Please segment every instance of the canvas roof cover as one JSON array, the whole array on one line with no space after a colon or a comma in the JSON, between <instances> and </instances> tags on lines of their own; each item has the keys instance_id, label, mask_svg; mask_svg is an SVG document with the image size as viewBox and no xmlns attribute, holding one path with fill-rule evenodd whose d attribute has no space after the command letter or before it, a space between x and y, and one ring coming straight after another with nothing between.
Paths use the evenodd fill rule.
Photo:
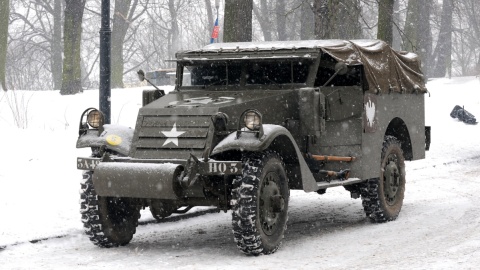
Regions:
<instances>
[{"instance_id":1,"label":"canvas roof cover","mask_svg":"<svg viewBox=\"0 0 480 270\"><path fill-rule=\"evenodd\" d=\"M301 49L315 49L327 54L334 58L335 60L345 62L348 66L363 65L366 79L367 79L369 91L376 93L387 93L391 92L412 93L425 93L427 90L425 86L424 77L420 67L420 62L417 55L413 53L395 51L385 42L378 40L304 40L300 41L247 42L227 43L214 43L197 50L181 52L179 56L187 57L190 54L201 54L207 58L209 53L221 54L223 52L231 54L232 51L244 54L249 52L260 51L292 51L292 55L301 53Z\"/></svg>"}]
</instances>

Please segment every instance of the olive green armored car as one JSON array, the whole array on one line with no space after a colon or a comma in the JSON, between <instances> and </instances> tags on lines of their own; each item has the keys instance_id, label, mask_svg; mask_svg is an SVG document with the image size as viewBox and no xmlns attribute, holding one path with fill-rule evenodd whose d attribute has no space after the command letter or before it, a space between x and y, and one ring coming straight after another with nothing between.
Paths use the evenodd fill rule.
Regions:
<instances>
[{"instance_id":1,"label":"olive green armored car","mask_svg":"<svg viewBox=\"0 0 480 270\"><path fill-rule=\"evenodd\" d=\"M374 222L392 221L398 217L403 203L406 182L405 161L423 159L430 143L430 128L425 126L425 83L416 54L395 51L381 40L315 40L303 41L212 44L197 50L176 53L176 88L166 95L162 90L148 90L143 93L143 107L139 110L135 129L105 123L101 111L91 108L82 113L77 148L91 147L91 156L77 158L77 168L84 170L81 188L81 212L86 234L94 244L105 248L128 244L135 233L141 209L148 207L155 218L162 219L174 213L183 213L196 206L214 206L220 211L231 211L234 242L243 253L255 255L273 253L279 248L286 230L290 190L300 190L322 194L329 188L342 186L355 198L361 198L366 216ZM143 71L139 71L140 80L145 80Z\"/></svg>"}]
</instances>

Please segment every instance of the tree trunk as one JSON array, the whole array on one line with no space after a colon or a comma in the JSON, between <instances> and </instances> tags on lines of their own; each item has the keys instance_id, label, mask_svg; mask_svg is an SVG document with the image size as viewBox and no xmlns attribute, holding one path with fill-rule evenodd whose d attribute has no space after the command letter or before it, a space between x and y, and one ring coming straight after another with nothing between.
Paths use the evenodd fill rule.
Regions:
<instances>
[{"instance_id":1,"label":"tree trunk","mask_svg":"<svg viewBox=\"0 0 480 270\"><path fill-rule=\"evenodd\" d=\"M377 38L386 42L392 46L393 44L393 24L394 0L379 0L378 5L378 27Z\"/></svg>"},{"instance_id":2,"label":"tree trunk","mask_svg":"<svg viewBox=\"0 0 480 270\"><path fill-rule=\"evenodd\" d=\"M128 20L130 7L133 0L115 0L115 4L113 17L113 21L111 43L111 88L124 88L123 81L124 64L123 55L124 57L123 48L124 40L131 21Z\"/></svg>"},{"instance_id":3,"label":"tree trunk","mask_svg":"<svg viewBox=\"0 0 480 270\"><path fill-rule=\"evenodd\" d=\"M331 10L335 10L334 17L331 26L335 29L334 34L331 38L342 39L354 39L363 38L360 22L361 18L361 13L360 0L336 0L332 2L332 6Z\"/></svg>"},{"instance_id":4,"label":"tree trunk","mask_svg":"<svg viewBox=\"0 0 480 270\"><path fill-rule=\"evenodd\" d=\"M245 0L241 1L233 0L225 0L225 8L224 29L225 27L224 36L224 42L247 42L252 41L252 18L253 0Z\"/></svg>"},{"instance_id":5,"label":"tree trunk","mask_svg":"<svg viewBox=\"0 0 480 270\"><path fill-rule=\"evenodd\" d=\"M480 39L480 19L479 21L480 13L480 7L477 1L479 0L470 0L468 1L464 1L464 6L465 4L466 8L468 19L470 26L473 30L472 32L473 38L472 47L479 49ZM480 57L479 55L478 60L475 69L476 75L477 73L480 77Z\"/></svg>"},{"instance_id":6,"label":"tree trunk","mask_svg":"<svg viewBox=\"0 0 480 270\"><path fill-rule=\"evenodd\" d=\"M5 80L6 62L8 39L9 14L10 10L9 5L9 0L0 0L0 84L3 90L7 92L6 82Z\"/></svg>"},{"instance_id":7,"label":"tree trunk","mask_svg":"<svg viewBox=\"0 0 480 270\"><path fill-rule=\"evenodd\" d=\"M418 19L418 1L412 0L408 2L406 19L404 29L405 34L404 41L404 50L416 52L417 51L418 37L417 29Z\"/></svg>"},{"instance_id":8,"label":"tree trunk","mask_svg":"<svg viewBox=\"0 0 480 270\"><path fill-rule=\"evenodd\" d=\"M399 0L394 0L394 12L393 19L394 23L393 28L393 42L392 47L396 50L401 50L402 42L402 37L400 31L401 31L400 26L401 18L399 10L400 9L400 5Z\"/></svg>"},{"instance_id":9,"label":"tree trunk","mask_svg":"<svg viewBox=\"0 0 480 270\"><path fill-rule=\"evenodd\" d=\"M422 68L425 74L429 74L429 67L431 66L432 36L430 26L430 16L432 4L431 0L420 1L410 0L408 4L406 21L405 26L405 33L404 48L405 50L414 52L418 54L422 62Z\"/></svg>"},{"instance_id":10,"label":"tree trunk","mask_svg":"<svg viewBox=\"0 0 480 270\"><path fill-rule=\"evenodd\" d=\"M253 10L254 14L259 22L261 30L262 30L265 42L266 41L272 41L271 24L269 17L270 17L268 11L267 0L260 0L260 7L258 7L258 5L253 4Z\"/></svg>"},{"instance_id":11,"label":"tree trunk","mask_svg":"<svg viewBox=\"0 0 480 270\"><path fill-rule=\"evenodd\" d=\"M360 23L361 10L359 0L315 0L313 10L315 17L315 35L317 39L354 39L362 37L362 33Z\"/></svg>"},{"instance_id":12,"label":"tree trunk","mask_svg":"<svg viewBox=\"0 0 480 270\"><path fill-rule=\"evenodd\" d=\"M306 1L302 3L301 12L301 20L300 39L302 40L306 40L313 39L314 37L314 30L315 26L314 17L312 9L312 7L309 2Z\"/></svg>"},{"instance_id":13,"label":"tree trunk","mask_svg":"<svg viewBox=\"0 0 480 270\"><path fill-rule=\"evenodd\" d=\"M330 37L330 17L329 19L330 12L329 7L328 0L314 0L313 10L315 21L315 35L316 39L329 39Z\"/></svg>"},{"instance_id":14,"label":"tree trunk","mask_svg":"<svg viewBox=\"0 0 480 270\"><path fill-rule=\"evenodd\" d=\"M66 0L65 3L66 4L64 14L65 14L64 31L64 51L63 74L62 86L61 89L60 94L65 95L70 95L82 92L81 77L81 62L80 60L81 56L80 51L82 27L83 14L86 0Z\"/></svg>"},{"instance_id":15,"label":"tree trunk","mask_svg":"<svg viewBox=\"0 0 480 270\"><path fill-rule=\"evenodd\" d=\"M214 17L212 9L211 0L205 0L205 5L207 13L208 22L210 25L209 31L213 31L212 30L214 26ZM211 35L211 32L210 33Z\"/></svg>"},{"instance_id":16,"label":"tree trunk","mask_svg":"<svg viewBox=\"0 0 480 270\"><path fill-rule=\"evenodd\" d=\"M177 52L179 43L179 29L177 17L177 12L175 8L175 1L173 0L169 0L168 4L169 8L170 15L172 22L171 20L171 25L170 32L171 42L169 48L169 54L172 58L173 59L176 52Z\"/></svg>"},{"instance_id":17,"label":"tree trunk","mask_svg":"<svg viewBox=\"0 0 480 270\"><path fill-rule=\"evenodd\" d=\"M278 36L278 40L282 41L287 40L286 18L286 13L285 0L277 0L276 2L275 0L276 6L275 5L276 14L277 30Z\"/></svg>"},{"instance_id":18,"label":"tree trunk","mask_svg":"<svg viewBox=\"0 0 480 270\"><path fill-rule=\"evenodd\" d=\"M62 80L62 20L62 12L61 8L62 4L62 0L54 0L53 19L53 26L52 47L51 45L52 50L51 55L52 59L51 61L52 69L51 67L52 72L53 82L54 89L61 90Z\"/></svg>"},{"instance_id":19,"label":"tree trunk","mask_svg":"<svg viewBox=\"0 0 480 270\"><path fill-rule=\"evenodd\" d=\"M446 73L448 64L451 63L452 45L452 28L453 6L453 0L443 0L442 12L440 30L437 44L434 55L436 56L437 60L433 74L434 77L444 77Z\"/></svg>"}]
</instances>

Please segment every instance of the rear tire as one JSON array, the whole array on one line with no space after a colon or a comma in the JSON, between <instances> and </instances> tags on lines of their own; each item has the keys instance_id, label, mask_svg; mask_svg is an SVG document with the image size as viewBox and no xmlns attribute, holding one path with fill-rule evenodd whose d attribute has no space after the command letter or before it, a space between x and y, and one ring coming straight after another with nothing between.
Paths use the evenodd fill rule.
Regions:
<instances>
[{"instance_id":1,"label":"rear tire","mask_svg":"<svg viewBox=\"0 0 480 270\"><path fill-rule=\"evenodd\" d=\"M140 216L140 207L135 203L134 199L126 198L102 197L97 195L94 188L92 179L93 171L88 171L83 173L83 182L81 185L81 208L82 220L85 232L94 244L101 247L114 247L126 245L130 242L136 230Z\"/></svg>"},{"instance_id":2,"label":"rear tire","mask_svg":"<svg viewBox=\"0 0 480 270\"><path fill-rule=\"evenodd\" d=\"M381 166L381 173L379 178L369 179L364 185L362 189L362 202L366 215L374 222L380 223L395 220L398 216L401 210L403 203L406 179L405 178L405 160L400 142L394 136L386 136L383 144Z\"/></svg>"},{"instance_id":3,"label":"rear tire","mask_svg":"<svg viewBox=\"0 0 480 270\"><path fill-rule=\"evenodd\" d=\"M267 151L263 153L250 153L245 155L243 159L243 171L242 176L235 179L233 184L232 195L232 222L234 235L234 239L239 249L243 252L251 255L270 254L274 252L279 248L284 237L284 233L286 229L289 195L288 180L283 163L279 155L272 151Z\"/></svg>"}]
</instances>

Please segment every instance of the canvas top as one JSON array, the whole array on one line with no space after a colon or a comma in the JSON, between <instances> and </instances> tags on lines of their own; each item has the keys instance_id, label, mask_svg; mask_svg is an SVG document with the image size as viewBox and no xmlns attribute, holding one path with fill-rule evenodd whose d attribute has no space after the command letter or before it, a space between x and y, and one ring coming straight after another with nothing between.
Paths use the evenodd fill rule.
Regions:
<instances>
[{"instance_id":1,"label":"canvas top","mask_svg":"<svg viewBox=\"0 0 480 270\"><path fill-rule=\"evenodd\" d=\"M409 93L423 93L427 91L418 56L414 53L393 50L388 44L380 40L303 40L299 41L242 42L210 44L200 49L184 51L177 53L177 60L193 61L229 59L268 58L316 58L323 53L330 55L334 60L345 62L348 66L363 65L369 91L375 93L388 93L392 92Z\"/></svg>"}]
</instances>

